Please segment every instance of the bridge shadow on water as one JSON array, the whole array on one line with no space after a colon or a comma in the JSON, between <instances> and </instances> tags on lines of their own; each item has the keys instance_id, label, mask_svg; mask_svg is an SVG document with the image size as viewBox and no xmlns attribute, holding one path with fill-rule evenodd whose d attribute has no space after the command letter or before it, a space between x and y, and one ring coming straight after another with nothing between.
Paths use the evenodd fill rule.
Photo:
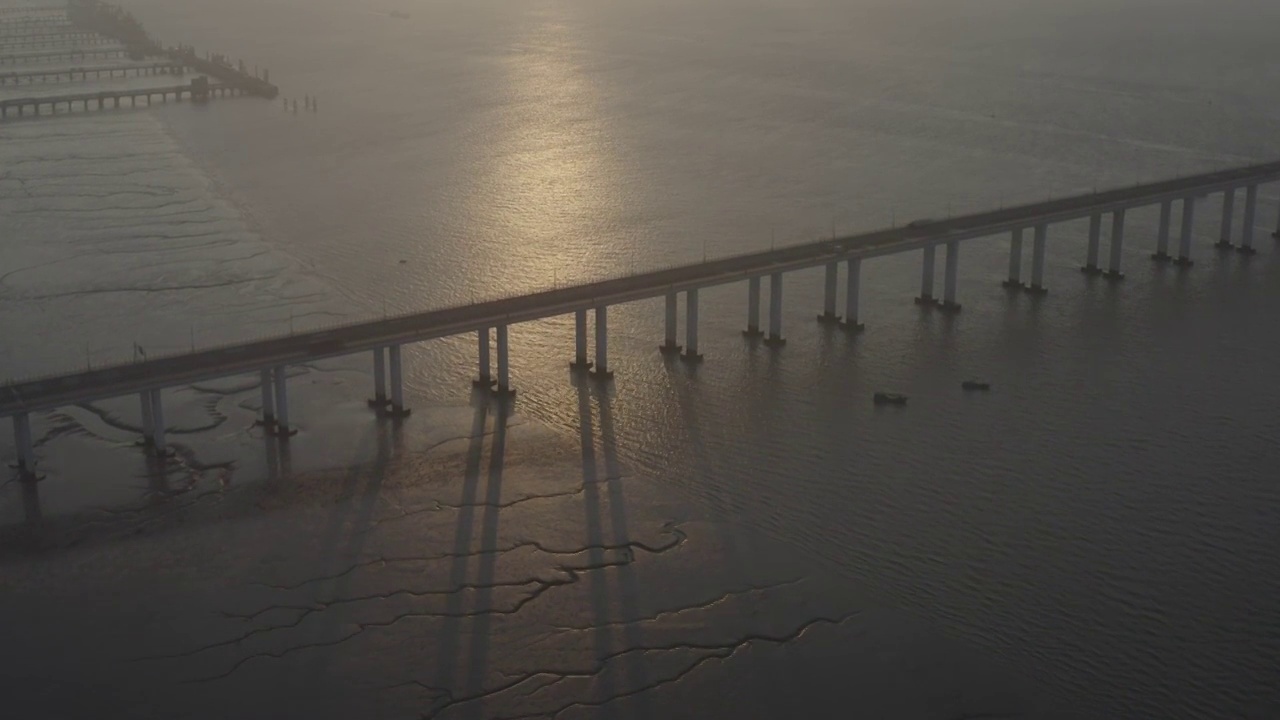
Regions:
<instances>
[{"instance_id":1,"label":"bridge shadow on water","mask_svg":"<svg viewBox=\"0 0 1280 720\"><path fill-rule=\"evenodd\" d=\"M401 455L403 444L403 424L399 420L382 418L367 430L356 446L355 457L365 457L372 445L372 462L352 468L346 472L324 528L319 535L316 553L318 577L333 578L318 590L318 597L338 599L348 597L355 574L347 571L363 560L363 553L370 529L376 522L374 516L384 482L394 460ZM325 682L330 675L329 668L332 657L329 653L313 653L309 662L294 667L303 687L312 687ZM333 604L321 617L333 628L357 620L354 616L359 610L353 605ZM289 476L289 443L268 437L268 448L277 445L281 480Z\"/></svg>"}]
</instances>

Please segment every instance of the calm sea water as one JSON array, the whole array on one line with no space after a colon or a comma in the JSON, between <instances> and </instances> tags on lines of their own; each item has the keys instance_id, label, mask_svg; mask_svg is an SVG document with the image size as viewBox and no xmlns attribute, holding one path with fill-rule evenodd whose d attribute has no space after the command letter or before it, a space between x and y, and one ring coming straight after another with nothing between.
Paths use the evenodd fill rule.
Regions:
<instances>
[{"instance_id":1,"label":"calm sea water","mask_svg":"<svg viewBox=\"0 0 1280 720\"><path fill-rule=\"evenodd\" d=\"M1280 156L1280 65L1274 58L1280 5L1252 1L890 2L483 0L472 2L288 0L126 2L161 39L228 53L269 68L287 97L318 96L320 112L287 114L275 103L241 100L0 128L5 235L26 239L4 248L3 323L7 374L20 375L129 356L133 342L162 350L441 305L853 231ZM1280 354L1280 265L1272 239L1280 188L1263 188L1256 258L1215 254L1219 199L1200 203L1194 270L1153 267L1154 211L1130 213L1123 285L1082 277L1083 226L1052 229L1046 299L1010 296L1001 288L1007 244L1002 237L963 246L959 317L919 311L917 255L865 263L862 335L853 340L819 327L820 272L787 276L785 348L772 352L744 341L745 287L703 291L701 336L706 362L693 371L662 362L660 307L641 302L610 313L619 451L638 469L799 546L872 589L885 604L916 611L1024 668L1079 717L1273 717L1280 713L1280 509L1276 361ZM573 344L564 318L513 329L514 372L522 410L565 429L577 428L579 405L564 368ZM409 350L410 387L420 403L465 403L474 343L465 337ZM910 407L885 412L869 402L880 388L910 393ZM992 380L993 393L966 397L957 386L971 376Z\"/></svg>"}]
</instances>

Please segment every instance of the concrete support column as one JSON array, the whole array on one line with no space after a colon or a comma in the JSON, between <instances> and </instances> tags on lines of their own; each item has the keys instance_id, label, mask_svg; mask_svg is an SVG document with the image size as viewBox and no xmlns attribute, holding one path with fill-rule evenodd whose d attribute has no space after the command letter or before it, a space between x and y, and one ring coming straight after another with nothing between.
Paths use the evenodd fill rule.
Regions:
<instances>
[{"instance_id":1,"label":"concrete support column","mask_svg":"<svg viewBox=\"0 0 1280 720\"><path fill-rule=\"evenodd\" d=\"M1174 260L1175 264L1184 267L1190 267L1194 264L1191 258L1192 242L1194 223L1194 198L1189 196L1182 200L1181 236L1180 241L1179 256Z\"/></svg>"},{"instance_id":2,"label":"concrete support column","mask_svg":"<svg viewBox=\"0 0 1280 720\"><path fill-rule=\"evenodd\" d=\"M830 262L825 267L823 313L817 317L820 323L835 324L840 323L840 316L836 314L836 309L838 286L838 262Z\"/></svg>"},{"instance_id":3,"label":"concrete support column","mask_svg":"<svg viewBox=\"0 0 1280 720\"><path fill-rule=\"evenodd\" d=\"M1172 202L1167 200L1161 203L1159 226L1157 238L1157 251L1151 255L1152 259L1159 262L1166 262L1172 259L1168 252L1171 223Z\"/></svg>"},{"instance_id":4,"label":"concrete support column","mask_svg":"<svg viewBox=\"0 0 1280 720\"><path fill-rule=\"evenodd\" d=\"M770 325L768 337L764 340L765 344L774 347L779 347L785 344L785 339L781 337L782 315L782 285L783 277L781 272L775 272L770 275Z\"/></svg>"},{"instance_id":5,"label":"concrete support column","mask_svg":"<svg viewBox=\"0 0 1280 720\"><path fill-rule=\"evenodd\" d=\"M681 349L676 340L678 320L678 295L674 292L669 292L665 298L665 324L664 343L658 347L665 354L678 353ZM696 310L692 311L696 314Z\"/></svg>"},{"instance_id":6,"label":"concrete support column","mask_svg":"<svg viewBox=\"0 0 1280 720\"><path fill-rule=\"evenodd\" d=\"M704 358L698 351L698 289L691 289L686 292L686 349L681 358L688 362L699 362Z\"/></svg>"},{"instance_id":7,"label":"concrete support column","mask_svg":"<svg viewBox=\"0 0 1280 720\"><path fill-rule=\"evenodd\" d=\"M164 418L162 399L162 390L157 389L150 392L151 397L153 432L153 439L152 446L154 454L159 457L167 456L169 452L167 446L165 434L166 426Z\"/></svg>"},{"instance_id":8,"label":"concrete support column","mask_svg":"<svg viewBox=\"0 0 1280 720\"><path fill-rule=\"evenodd\" d=\"M497 359L497 383L494 393L502 397L510 397L516 395L511 386L509 359L509 340L508 325L499 325L496 329Z\"/></svg>"},{"instance_id":9,"label":"concrete support column","mask_svg":"<svg viewBox=\"0 0 1280 720\"><path fill-rule=\"evenodd\" d=\"M490 346L491 338L490 328L486 327L477 331L477 350L478 364L477 377L473 382L473 386L488 389L494 384L491 372L491 350Z\"/></svg>"},{"instance_id":10,"label":"concrete support column","mask_svg":"<svg viewBox=\"0 0 1280 720\"><path fill-rule=\"evenodd\" d=\"M1256 220L1258 185L1251 185L1246 188L1246 196L1242 232L1242 238L1240 246L1235 249L1242 254L1251 255L1256 253L1253 242Z\"/></svg>"},{"instance_id":11,"label":"concrete support column","mask_svg":"<svg viewBox=\"0 0 1280 720\"><path fill-rule=\"evenodd\" d=\"M258 422L265 428L270 429L275 425L275 415L273 391L272 374L270 369L262 369L259 378L260 385L261 415Z\"/></svg>"},{"instance_id":12,"label":"concrete support column","mask_svg":"<svg viewBox=\"0 0 1280 720\"><path fill-rule=\"evenodd\" d=\"M15 447L17 454L17 468L24 472L31 472L35 465L35 457L29 415L25 413L13 416Z\"/></svg>"},{"instance_id":13,"label":"concrete support column","mask_svg":"<svg viewBox=\"0 0 1280 720\"><path fill-rule=\"evenodd\" d=\"M1118 209L1113 212L1113 219L1110 240L1110 253L1108 269L1103 275L1111 280L1120 280L1125 277L1121 269L1122 263L1123 241L1125 209Z\"/></svg>"},{"instance_id":14,"label":"concrete support column","mask_svg":"<svg viewBox=\"0 0 1280 720\"><path fill-rule=\"evenodd\" d=\"M388 349L389 361L389 372L391 404L387 414L393 417L404 417L409 415L411 411L405 407L403 395L403 382L401 345L390 345Z\"/></svg>"},{"instance_id":15,"label":"concrete support column","mask_svg":"<svg viewBox=\"0 0 1280 720\"><path fill-rule=\"evenodd\" d=\"M287 369L284 365L273 368L276 412L276 435L286 438L296 433L290 426L287 391Z\"/></svg>"},{"instance_id":16,"label":"concrete support column","mask_svg":"<svg viewBox=\"0 0 1280 720\"><path fill-rule=\"evenodd\" d=\"M933 304L937 301L933 294L935 267L935 256L936 246L931 245L923 248L922 278L921 293L914 301L918 304Z\"/></svg>"},{"instance_id":17,"label":"concrete support column","mask_svg":"<svg viewBox=\"0 0 1280 720\"><path fill-rule=\"evenodd\" d=\"M846 268L847 278L845 318L840 324L845 331L856 332L864 330L864 325L859 322L860 270L861 258L852 258L847 261Z\"/></svg>"},{"instance_id":18,"label":"concrete support column","mask_svg":"<svg viewBox=\"0 0 1280 720\"><path fill-rule=\"evenodd\" d=\"M1096 275L1102 272L1098 264L1099 257L1102 217L1100 213L1095 213L1090 218L1086 264L1080 268L1083 273L1091 275Z\"/></svg>"},{"instance_id":19,"label":"concrete support column","mask_svg":"<svg viewBox=\"0 0 1280 720\"><path fill-rule=\"evenodd\" d=\"M598 379L608 379L613 377L613 373L608 369L607 358L607 306L600 306L595 308L595 366L591 373Z\"/></svg>"},{"instance_id":20,"label":"concrete support column","mask_svg":"<svg viewBox=\"0 0 1280 720\"><path fill-rule=\"evenodd\" d=\"M750 337L758 337L762 335L760 328L760 313L761 277L753 277L748 280L748 319L747 328L744 332L744 335Z\"/></svg>"},{"instance_id":21,"label":"concrete support column","mask_svg":"<svg viewBox=\"0 0 1280 720\"><path fill-rule=\"evenodd\" d=\"M1022 247L1023 241L1023 230L1019 228L1012 231L1010 246L1010 254L1007 280L1001 284L1007 288L1019 289L1025 286L1020 280Z\"/></svg>"},{"instance_id":22,"label":"concrete support column","mask_svg":"<svg viewBox=\"0 0 1280 720\"><path fill-rule=\"evenodd\" d=\"M1223 211L1221 221L1220 238L1215 244L1216 248L1225 250L1233 248L1232 237L1232 227L1234 216L1234 210L1235 188L1224 190L1223 197Z\"/></svg>"},{"instance_id":23,"label":"concrete support column","mask_svg":"<svg viewBox=\"0 0 1280 720\"><path fill-rule=\"evenodd\" d=\"M143 438L142 443L144 447L149 447L153 445L154 439L154 423L151 391L144 391L139 395L140 401L141 418Z\"/></svg>"},{"instance_id":24,"label":"concrete support column","mask_svg":"<svg viewBox=\"0 0 1280 720\"><path fill-rule=\"evenodd\" d=\"M374 397L368 401L369 406L380 409L385 407L388 402L386 384L386 365L384 348L378 347L373 350L374 376ZM269 375L264 370L264 377L269 385Z\"/></svg>"},{"instance_id":25,"label":"concrete support column","mask_svg":"<svg viewBox=\"0 0 1280 720\"><path fill-rule=\"evenodd\" d=\"M575 358L570 364L570 368L577 371L584 371L591 368L592 364L588 359L587 332L587 310L577 310L575 314Z\"/></svg>"},{"instance_id":26,"label":"concrete support column","mask_svg":"<svg viewBox=\"0 0 1280 720\"><path fill-rule=\"evenodd\" d=\"M962 306L956 301L959 252L959 241L951 241L947 243L947 252L944 277L944 299L942 305L943 309L952 312L958 312Z\"/></svg>"},{"instance_id":27,"label":"concrete support column","mask_svg":"<svg viewBox=\"0 0 1280 720\"><path fill-rule=\"evenodd\" d=\"M1276 224L1276 230L1272 233L1272 237L1277 240L1280 240L1280 205L1278 205L1277 217Z\"/></svg>"},{"instance_id":28,"label":"concrete support column","mask_svg":"<svg viewBox=\"0 0 1280 720\"><path fill-rule=\"evenodd\" d=\"M1047 224L1036 225L1034 233L1031 284L1027 287L1027 291L1033 294L1047 294L1047 289L1044 285L1044 270L1047 239Z\"/></svg>"}]
</instances>

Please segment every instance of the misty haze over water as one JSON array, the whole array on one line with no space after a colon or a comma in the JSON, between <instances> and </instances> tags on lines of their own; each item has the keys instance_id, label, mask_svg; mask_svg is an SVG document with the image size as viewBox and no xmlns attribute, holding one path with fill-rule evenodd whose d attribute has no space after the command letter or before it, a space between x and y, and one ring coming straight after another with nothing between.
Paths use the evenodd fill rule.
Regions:
<instances>
[{"instance_id":1,"label":"misty haze over water","mask_svg":"<svg viewBox=\"0 0 1280 720\"><path fill-rule=\"evenodd\" d=\"M130 358L134 343L161 352L476 300L823 237L1280 158L1280 5L1262 2L803 1L381 0L130 0L125 3L158 38L253 58L289 96L316 95L321 111L297 116L262 100L0 125L0 325L6 334L0 376L19 377ZM1007 237L965 242L960 271L961 314L951 317L917 308L918 253L864 262L861 334L854 340L814 322L822 296L821 270L787 275L783 350L767 351L744 342L745 288L735 285L702 291L702 363L694 372L661 360L662 303L639 302L611 310L612 418L620 458L671 491L796 546L884 606L904 609L1023 671L1072 717L1270 717L1280 710L1280 493L1278 489L1280 264L1273 240L1280 190L1274 183L1261 191L1257 257L1215 253L1220 196L1199 203L1194 270L1152 265L1157 207L1129 212L1122 285L1081 276L1087 222L1052 226L1045 299L1006 294ZM580 421L578 392L567 378L572 318L512 327L513 372L520 412L573 435ZM406 346L407 385L416 406L466 406L475 364L472 336ZM48 515L134 500L138 488L82 475L88 460L56 459L52 443L41 493ZM57 440L91 458L121 457L130 452L86 434ZM910 408L884 413L869 397L885 388L911 395ZM22 500L13 485L0 492L4 522L22 518ZM977 398L958 389L971 376L991 380L994 391ZM174 415L197 429L208 418L193 402ZM349 372L368 372L363 356L343 363ZM67 415L90 426L92 414L69 408ZM324 404L324 384L303 390Z\"/></svg>"}]
</instances>

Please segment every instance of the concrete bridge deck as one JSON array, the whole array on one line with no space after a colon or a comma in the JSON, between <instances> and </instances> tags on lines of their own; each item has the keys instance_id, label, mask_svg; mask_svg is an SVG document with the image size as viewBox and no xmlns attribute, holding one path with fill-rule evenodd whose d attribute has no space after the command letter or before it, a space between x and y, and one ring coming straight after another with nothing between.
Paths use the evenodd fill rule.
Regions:
<instances>
[{"instance_id":1,"label":"concrete bridge deck","mask_svg":"<svg viewBox=\"0 0 1280 720\"><path fill-rule=\"evenodd\" d=\"M137 64L125 64L54 68L38 70L6 72L0 72L0 87L64 81L74 82L78 75L82 81L93 79L101 79L104 75L108 78L165 74L182 74L185 68L182 64L171 62L152 62Z\"/></svg>"},{"instance_id":2,"label":"concrete bridge deck","mask_svg":"<svg viewBox=\"0 0 1280 720\"><path fill-rule=\"evenodd\" d=\"M173 86L101 91L0 100L0 119L10 118L10 109L16 109L16 117L24 117L29 108L34 116L40 116L40 107L48 105L55 114L59 105L67 105L67 112L71 112L77 103L82 104L82 109L86 111L91 109L90 103L96 102L99 110L106 109L107 102L112 102L114 107L119 107L121 100L128 99L134 107L139 99L146 99L148 104L152 104L152 99L158 96L166 103L171 94L179 102L185 94L193 99L200 97L220 96L226 92L236 92L235 88L229 88L221 84L210 83L199 89L194 83Z\"/></svg>"},{"instance_id":3,"label":"concrete bridge deck","mask_svg":"<svg viewBox=\"0 0 1280 720\"><path fill-rule=\"evenodd\" d=\"M13 416L81 402L144 392L371 350L498 327L698 289L850 260L894 254L972 239L1035 227L1041 239L1046 225L1113 212L1121 219L1126 209L1182 200L1187 208L1195 196L1246 188L1255 204L1257 185L1280 180L1280 161L1152 183L910 225L522 295L181 354L144 361L12 383L0 389L0 416ZM1184 230L1184 242L1189 243L1189 230Z\"/></svg>"}]
</instances>

